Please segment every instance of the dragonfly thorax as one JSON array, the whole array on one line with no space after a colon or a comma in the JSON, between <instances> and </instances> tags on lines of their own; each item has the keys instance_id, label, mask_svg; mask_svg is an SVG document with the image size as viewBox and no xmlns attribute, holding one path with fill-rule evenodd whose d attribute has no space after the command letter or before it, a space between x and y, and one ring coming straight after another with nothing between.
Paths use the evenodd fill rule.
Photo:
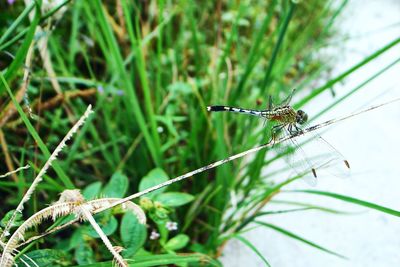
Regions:
<instances>
[{"instance_id":1,"label":"dragonfly thorax","mask_svg":"<svg viewBox=\"0 0 400 267\"><path fill-rule=\"evenodd\" d=\"M307 113L301 110L298 110L296 113L296 123L300 124L301 125L307 122L308 118L308 117Z\"/></svg>"}]
</instances>

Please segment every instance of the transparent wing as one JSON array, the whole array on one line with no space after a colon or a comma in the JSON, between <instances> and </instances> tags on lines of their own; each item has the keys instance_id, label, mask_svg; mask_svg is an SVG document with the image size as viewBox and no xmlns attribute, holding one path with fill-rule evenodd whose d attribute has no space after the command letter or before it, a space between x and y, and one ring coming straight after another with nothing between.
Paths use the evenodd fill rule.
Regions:
<instances>
[{"instance_id":1,"label":"transparent wing","mask_svg":"<svg viewBox=\"0 0 400 267\"><path fill-rule=\"evenodd\" d=\"M280 144L278 150L286 154L284 158L286 162L293 171L298 175L302 176L303 180L308 184L314 187L317 183L316 166L314 166L311 158L307 155L303 149L299 144L295 138L286 141ZM287 130L285 127L285 134L289 135Z\"/></svg>"},{"instance_id":2,"label":"transparent wing","mask_svg":"<svg viewBox=\"0 0 400 267\"><path fill-rule=\"evenodd\" d=\"M331 175L341 178L345 178L349 177L351 172L350 165L347 159L331 144L325 139L319 135L315 134L314 138L317 142L316 141L317 145L321 147L326 153L322 159L324 160L320 162L320 166L319 168L324 171L325 171Z\"/></svg>"},{"instance_id":3,"label":"transparent wing","mask_svg":"<svg viewBox=\"0 0 400 267\"><path fill-rule=\"evenodd\" d=\"M318 178L327 174L339 177L346 177L350 175L350 166L348 162L339 151L338 151L328 142L319 135L317 134L313 134L310 140L301 137L293 138L278 145L278 152L286 154L285 159L287 163L297 175L301 175L306 182L312 186L316 186ZM313 148L311 152L304 148L309 146L308 144L305 146L306 143L310 143ZM286 128L286 134L289 134ZM301 144L298 143L302 140Z\"/></svg>"}]
</instances>

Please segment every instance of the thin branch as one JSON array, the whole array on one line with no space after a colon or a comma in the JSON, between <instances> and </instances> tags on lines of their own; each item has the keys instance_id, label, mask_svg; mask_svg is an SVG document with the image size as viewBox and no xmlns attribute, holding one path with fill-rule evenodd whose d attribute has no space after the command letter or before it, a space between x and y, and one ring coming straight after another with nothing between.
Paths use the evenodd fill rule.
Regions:
<instances>
[{"instance_id":1,"label":"thin branch","mask_svg":"<svg viewBox=\"0 0 400 267\"><path fill-rule=\"evenodd\" d=\"M88 204L85 204L78 207L80 214L81 212L80 217L83 218L88 221L100 237L107 248L113 256L119 266L126 267L128 266L120 254L116 251L108 238L98 224L92 215L92 210L91 212L92 207Z\"/></svg>"},{"instance_id":2,"label":"thin branch","mask_svg":"<svg viewBox=\"0 0 400 267\"><path fill-rule=\"evenodd\" d=\"M14 174L22 170L30 168L30 167L31 166L28 165L20 167L15 170L8 172L2 175L0 175L0 178L3 178L8 176L12 174Z\"/></svg>"}]
</instances>

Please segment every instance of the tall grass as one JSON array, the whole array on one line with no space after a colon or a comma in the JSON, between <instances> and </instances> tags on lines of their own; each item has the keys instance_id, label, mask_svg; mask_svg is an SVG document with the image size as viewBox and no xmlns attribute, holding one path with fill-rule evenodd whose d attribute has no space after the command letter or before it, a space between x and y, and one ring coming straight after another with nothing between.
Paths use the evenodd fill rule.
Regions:
<instances>
[{"instance_id":1,"label":"tall grass","mask_svg":"<svg viewBox=\"0 0 400 267\"><path fill-rule=\"evenodd\" d=\"M324 82L317 77L330 69L318 55L318 49L328 44L335 32L334 23L347 1L335 6L333 1L294 1L282 0L260 1L107 1L64 1L60 6L68 8L62 18L56 18L60 5L43 13L40 0L25 7L20 2L9 6L2 2L0 9L9 11L1 19L0 49L6 62L1 66L5 81L0 84L0 120L6 116L6 111L14 114L0 126L6 138L0 159L10 156L16 166L32 165L32 169L20 173L14 183L0 180L0 190L5 199L0 218L17 203L37 170L50 155L49 149L54 147L89 103L93 104L96 115L91 117L62 156L53 164L54 172L49 172L27 211L33 213L51 203L62 190L73 187L82 189L86 197L96 197L108 192L105 188L119 185L125 178L114 184L108 181L122 173L130 185L118 191L118 197L144 189L144 181L160 182L261 144L270 139L270 124L262 128L257 120L243 116L211 116L205 111L208 104L223 104L264 109L270 95L278 102L296 88L299 95L306 95L303 99L295 98L296 108L300 107L398 44L400 38L393 40L343 73ZM266 158L270 150L263 150L250 159L241 159L200 175L195 179L169 186L167 191L174 194L168 201L178 201L179 205L166 204L166 193L159 193L140 200L149 218L149 234L153 230L161 235L158 241L147 240L132 258L146 266L153 264L182 264L204 260L203 254L217 259L228 239L237 238L257 252L256 248L240 235L240 231L257 217L263 208L280 189L292 180L277 184L272 177L261 175L272 171ZM69 229L72 239L60 234L42 244L34 242L36 249L50 248L55 253L61 253L68 264L87 264L109 260L112 255L102 254L104 247L97 244L88 227ZM62 85L63 97L58 98L37 51L30 67L26 66L25 60L30 44L48 35L48 50L58 83ZM122 243L112 214L102 216L103 228L110 228L109 236L118 244ZM31 118L16 104L17 112L6 108L11 98L16 103L26 99L35 116ZM274 225L264 225L323 251L339 255ZM31 81L24 97L18 98L21 74L29 67ZM302 191L311 194L322 194L355 203L355 199L313 191ZM165 222L178 222L178 232L166 230ZM180 258L174 251L203 253ZM10 171L10 165L2 164L0 174ZM18 198L14 195L16 184L20 187ZM323 85L317 88L310 86L316 81ZM355 89L359 90L375 76Z\"/></svg>"}]
</instances>

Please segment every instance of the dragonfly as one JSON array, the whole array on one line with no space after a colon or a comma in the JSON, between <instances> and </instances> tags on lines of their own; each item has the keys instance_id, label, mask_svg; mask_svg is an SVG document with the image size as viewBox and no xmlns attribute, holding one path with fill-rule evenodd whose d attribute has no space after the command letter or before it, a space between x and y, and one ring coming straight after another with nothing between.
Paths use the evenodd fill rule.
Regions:
<instances>
[{"instance_id":1,"label":"dragonfly","mask_svg":"<svg viewBox=\"0 0 400 267\"><path fill-rule=\"evenodd\" d=\"M318 150L323 153L316 157L312 158L308 157L303 148L298 143L296 138L289 138L284 145L279 147L280 153L286 154L286 160L294 171L299 175L303 176L304 180L311 185L316 185L319 171L323 169L334 176L345 177L349 176L350 165L347 159L332 145L318 134L314 133L312 137L312 141L316 140L318 144ZM302 110L295 110L290 104L293 95L296 91L294 90L278 105L274 105L271 95L269 98L267 109L263 110L247 109L222 105L208 106L207 109L210 112L231 112L255 116L276 123L271 130L271 141L274 142L280 132L285 131L287 135L295 136L299 136L308 120L308 114ZM292 153L284 153L290 149L294 152Z\"/></svg>"}]
</instances>

